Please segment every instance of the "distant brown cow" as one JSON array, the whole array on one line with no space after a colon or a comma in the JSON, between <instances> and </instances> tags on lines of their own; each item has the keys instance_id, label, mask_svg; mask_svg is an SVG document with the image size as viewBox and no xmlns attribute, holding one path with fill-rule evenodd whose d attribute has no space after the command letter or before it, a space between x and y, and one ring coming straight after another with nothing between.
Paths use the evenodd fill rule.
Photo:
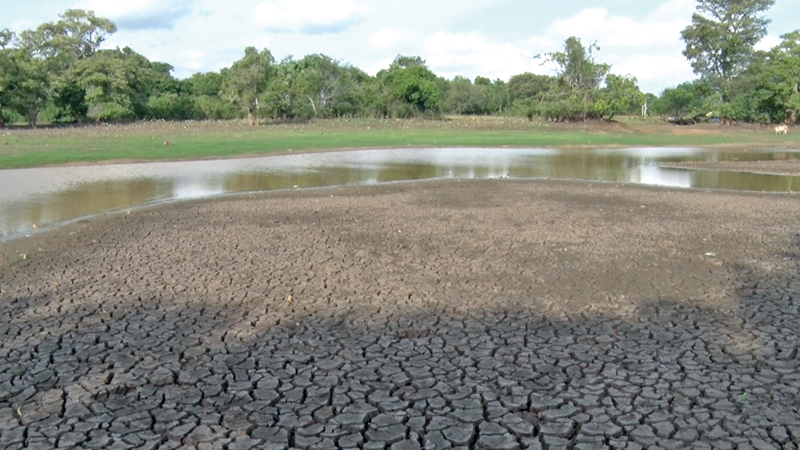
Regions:
<instances>
[{"instance_id":1,"label":"distant brown cow","mask_svg":"<svg viewBox=\"0 0 800 450\"><path fill-rule=\"evenodd\" d=\"M783 124L785 125L780 125L775 127L775 133L777 134L781 134L785 135L788 134L788 125L787 125Z\"/></svg>"}]
</instances>

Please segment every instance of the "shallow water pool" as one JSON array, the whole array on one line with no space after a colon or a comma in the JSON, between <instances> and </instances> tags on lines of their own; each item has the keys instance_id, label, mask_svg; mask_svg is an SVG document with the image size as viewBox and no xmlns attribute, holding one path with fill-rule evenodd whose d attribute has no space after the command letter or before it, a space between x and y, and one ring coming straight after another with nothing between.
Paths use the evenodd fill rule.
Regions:
<instances>
[{"instance_id":1,"label":"shallow water pool","mask_svg":"<svg viewBox=\"0 0 800 450\"><path fill-rule=\"evenodd\" d=\"M409 148L284 155L252 158L196 161L123 164L0 170L0 240L17 237L41 228L85 217L154 203L235 193L436 179L531 178L578 179L688 188L781 192L800 190L800 177L749 173L726 170L704 170L664 167L663 163L702 161L758 161L800 159L800 151L707 150L696 148L639 148L584 150L571 150L504 148L453 148L413 149Z\"/></svg>"}]
</instances>

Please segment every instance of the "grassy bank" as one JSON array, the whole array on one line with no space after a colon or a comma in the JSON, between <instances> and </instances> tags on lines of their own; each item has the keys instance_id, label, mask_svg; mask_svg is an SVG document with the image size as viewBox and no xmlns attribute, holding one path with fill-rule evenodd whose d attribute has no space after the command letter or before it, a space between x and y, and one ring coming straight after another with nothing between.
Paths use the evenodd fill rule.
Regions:
<instances>
[{"instance_id":1,"label":"grassy bank","mask_svg":"<svg viewBox=\"0 0 800 450\"><path fill-rule=\"evenodd\" d=\"M150 122L122 125L106 125L68 128L14 129L0 131L0 169L54 165L97 163L109 161L142 161L196 159L273 154L287 152L331 150L335 149L422 146L501 147L668 146L711 146L738 145L752 147L777 147L800 148L800 135L776 136L771 128L752 125L724 126L717 125L675 126L661 122L630 119L609 123L552 124L532 122L518 118L452 117L441 121L348 119L315 121L303 124L266 124L251 128L239 122L188 122L184 123Z\"/></svg>"}]
</instances>

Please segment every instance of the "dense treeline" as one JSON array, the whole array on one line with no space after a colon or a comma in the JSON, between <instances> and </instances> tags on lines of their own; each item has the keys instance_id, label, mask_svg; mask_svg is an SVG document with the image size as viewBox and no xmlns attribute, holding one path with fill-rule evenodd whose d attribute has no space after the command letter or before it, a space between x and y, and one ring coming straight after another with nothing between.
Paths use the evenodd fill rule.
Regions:
<instances>
[{"instance_id":1,"label":"dense treeline","mask_svg":"<svg viewBox=\"0 0 800 450\"><path fill-rule=\"evenodd\" d=\"M187 79L175 79L170 64L153 62L129 48L100 50L101 43L116 30L114 23L83 10L67 10L58 20L16 35L8 30L0 30L0 124L25 121L32 127L39 122L109 122L147 119L190 120L246 118L252 125L262 118L285 120L362 116L391 118L438 117L444 114L510 114L559 121L610 119L617 115L646 111L686 122L718 118L724 121L795 122L800 104L800 30L783 36L783 43L767 52L754 52L753 47L766 33L767 20L759 17L775 0L698 0L698 11L681 35L687 44L684 53L700 78L666 90L659 96L641 93L634 77L611 74L611 66L596 61L597 43L584 44L576 36L566 40L562 50L536 57L558 68L554 76L526 73L514 76L507 82L480 77L473 80L461 77L447 80L434 74L420 57L398 56L388 68L373 76L324 55L314 54L296 60L290 57L278 62L267 49L246 48L242 58L219 72L198 73Z\"/></svg>"},{"instance_id":2,"label":"dense treeline","mask_svg":"<svg viewBox=\"0 0 800 450\"><path fill-rule=\"evenodd\" d=\"M374 76L324 55L309 55L299 60L289 58L277 62L269 51L248 47L242 58L219 72L198 73L187 79L175 79L170 64L151 61L129 48L100 50L100 44L117 29L112 22L82 10L67 10L57 22L45 24L16 36L8 30L0 31L0 123L25 120L31 127L41 120L52 122L105 122L147 119L188 120L245 118L254 125L259 118L292 120L362 116L392 118L437 117L443 114L515 114L561 120L608 118L638 109L644 98L633 79L610 74L608 65L595 63L592 53L596 46L585 48L577 38L569 38L562 52L554 52L544 57L561 67L557 76L523 74L512 77L509 82L478 77L474 81L463 77L447 80L434 74L420 57L398 56L391 65Z\"/></svg>"},{"instance_id":3,"label":"dense treeline","mask_svg":"<svg viewBox=\"0 0 800 450\"><path fill-rule=\"evenodd\" d=\"M713 118L725 123L740 121L760 123L797 122L800 99L798 88L800 81L800 30L782 35L780 44L768 51L757 51L753 48L767 33L768 20L761 15L775 4L774 0L698 0L696 13L692 17L692 23L682 31L681 36L686 45L683 54L688 59L699 79L664 90L660 97L648 96L649 104L656 113L669 116L675 121L681 123L694 122Z\"/></svg>"}]
</instances>

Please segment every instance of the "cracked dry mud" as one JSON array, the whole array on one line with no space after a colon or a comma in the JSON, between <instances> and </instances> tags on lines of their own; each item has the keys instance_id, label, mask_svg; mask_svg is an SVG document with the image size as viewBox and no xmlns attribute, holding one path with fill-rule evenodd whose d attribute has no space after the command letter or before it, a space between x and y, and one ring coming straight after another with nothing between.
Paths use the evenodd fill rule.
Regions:
<instances>
[{"instance_id":1,"label":"cracked dry mud","mask_svg":"<svg viewBox=\"0 0 800 450\"><path fill-rule=\"evenodd\" d=\"M687 191L577 182L497 181L437 182L278 193L165 205L74 224L0 246L0 448L280 449L619 448L796 448L800 442L800 346L799 203L793 196Z\"/></svg>"}]
</instances>

